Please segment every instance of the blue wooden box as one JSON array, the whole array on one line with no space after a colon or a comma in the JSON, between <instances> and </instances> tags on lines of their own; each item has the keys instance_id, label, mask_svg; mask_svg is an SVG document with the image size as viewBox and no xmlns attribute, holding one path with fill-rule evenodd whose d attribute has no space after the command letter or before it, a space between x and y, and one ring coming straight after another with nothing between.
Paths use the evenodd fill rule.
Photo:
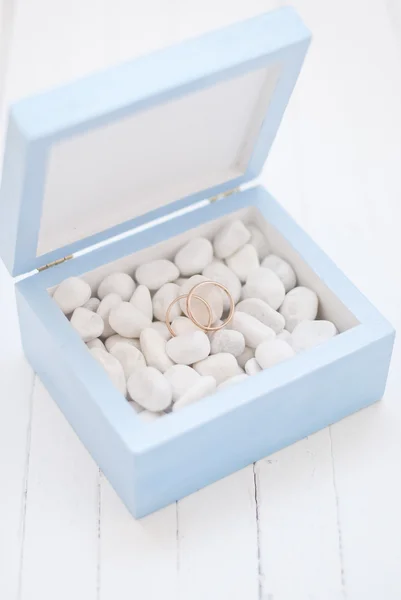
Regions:
<instances>
[{"instance_id":1,"label":"blue wooden box","mask_svg":"<svg viewBox=\"0 0 401 600\"><path fill-rule=\"evenodd\" d=\"M252 180L260 173L307 51L310 35L294 11L286 8L245 22L22 101L11 107L0 200L0 254L12 274L19 277L16 290L24 348L28 359L70 423L134 516L143 516L332 423L380 399L384 391L394 338L394 330L262 186L226 194ZM320 317L334 321L341 333L330 341L171 415L152 423L142 422L115 388L51 298L52 287L73 274L85 277L94 287L106 273L117 269L129 271L146 260L169 256L196 233L211 237L222 223L236 215L264 230L274 251L293 263L301 285L312 287L320 297Z\"/></svg>"}]
</instances>

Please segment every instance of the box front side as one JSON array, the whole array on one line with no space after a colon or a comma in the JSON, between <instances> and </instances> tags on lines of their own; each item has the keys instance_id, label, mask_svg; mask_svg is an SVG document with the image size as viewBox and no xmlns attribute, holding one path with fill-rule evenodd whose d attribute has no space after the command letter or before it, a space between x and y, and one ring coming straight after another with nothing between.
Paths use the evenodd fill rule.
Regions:
<instances>
[{"instance_id":1,"label":"box front side","mask_svg":"<svg viewBox=\"0 0 401 600\"><path fill-rule=\"evenodd\" d=\"M142 516L186 495L323 428L381 399L384 392L394 337L390 334L332 362L329 348L317 348L306 356L299 355L287 364L278 365L270 372L262 372L247 381L204 401L202 406L191 406L193 411L199 411L199 419L216 403L229 404L238 400L237 407L212 421L202 423L197 427L144 452L136 457L136 467L138 475L138 493L137 516ZM345 333L343 339L339 337L331 343L352 347ZM298 375L305 368L304 359L310 364L310 373Z\"/></svg>"}]
</instances>

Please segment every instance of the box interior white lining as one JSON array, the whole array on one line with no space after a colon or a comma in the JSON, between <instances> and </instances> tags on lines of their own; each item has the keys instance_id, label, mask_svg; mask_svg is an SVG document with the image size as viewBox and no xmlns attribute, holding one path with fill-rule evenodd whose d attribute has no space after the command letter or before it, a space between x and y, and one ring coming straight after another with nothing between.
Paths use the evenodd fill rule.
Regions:
<instances>
[{"instance_id":1,"label":"box interior white lining","mask_svg":"<svg viewBox=\"0 0 401 600\"><path fill-rule=\"evenodd\" d=\"M233 180L245 173L280 74L281 64L274 64L231 79L139 112L117 122L96 128L54 144L49 154L37 251L38 256L85 238L184 197Z\"/></svg>"}]
</instances>

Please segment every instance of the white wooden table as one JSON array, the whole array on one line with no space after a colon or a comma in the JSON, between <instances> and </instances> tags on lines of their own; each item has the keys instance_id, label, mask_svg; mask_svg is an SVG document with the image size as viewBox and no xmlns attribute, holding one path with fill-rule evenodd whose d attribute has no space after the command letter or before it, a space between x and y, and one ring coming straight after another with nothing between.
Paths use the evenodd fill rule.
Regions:
<instances>
[{"instance_id":1,"label":"white wooden table","mask_svg":"<svg viewBox=\"0 0 401 600\"><path fill-rule=\"evenodd\" d=\"M0 600L173 600L399 600L401 596L401 401L400 345L396 345L385 401L290 447L138 522L133 520L24 359L19 336L12 281L1 264L0 273ZM401 326L401 6L398 0L298 0L295 4L314 34L314 42L263 176L270 190L397 328ZM8 101L96 69L269 9L280 3L266 0L136 0L14 0L14 24L5 97Z\"/></svg>"}]
</instances>

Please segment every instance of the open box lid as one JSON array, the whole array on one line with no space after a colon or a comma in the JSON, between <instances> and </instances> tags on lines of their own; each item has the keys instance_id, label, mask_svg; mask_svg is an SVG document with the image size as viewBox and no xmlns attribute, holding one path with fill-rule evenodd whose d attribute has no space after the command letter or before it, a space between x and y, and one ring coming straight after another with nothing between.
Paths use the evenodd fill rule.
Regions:
<instances>
[{"instance_id":1,"label":"open box lid","mask_svg":"<svg viewBox=\"0 0 401 600\"><path fill-rule=\"evenodd\" d=\"M262 169L298 75L311 36L293 9L283 8L101 72L48 92L25 99L12 106L8 125L0 199L0 255L13 276L23 274L175 210L231 189L256 177Z\"/></svg>"}]
</instances>

